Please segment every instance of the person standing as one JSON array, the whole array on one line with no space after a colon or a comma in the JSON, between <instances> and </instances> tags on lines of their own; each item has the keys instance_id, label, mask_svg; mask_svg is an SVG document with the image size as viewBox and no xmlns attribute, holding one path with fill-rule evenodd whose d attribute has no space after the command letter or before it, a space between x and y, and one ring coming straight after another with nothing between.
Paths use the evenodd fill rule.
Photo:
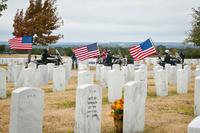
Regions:
<instances>
[{"instance_id":1,"label":"person standing","mask_svg":"<svg viewBox=\"0 0 200 133\"><path fill-rule=\"evenodd\" d=\"M107 49L104 49L101 54L101 56L103 60L103 64L105 64L107 56Z\"/></svg>"},{"instance_id":2,"label":"person standing","mask_svg":"<svg viewBox=\"0 0 200 133\"><path fill-rule=\"evenodd\" d=\"M78 68L77 59L75 54L73 50L72 52L72 57L71 55L72 61L72 69L75 69L73 68L77 69Z\"/></svg>"}]
</instances>

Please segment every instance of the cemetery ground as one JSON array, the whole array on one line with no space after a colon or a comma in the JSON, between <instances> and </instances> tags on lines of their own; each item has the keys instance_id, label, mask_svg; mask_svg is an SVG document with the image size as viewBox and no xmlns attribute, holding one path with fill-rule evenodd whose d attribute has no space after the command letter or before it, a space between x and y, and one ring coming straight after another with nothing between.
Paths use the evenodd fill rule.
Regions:
<instances>
[{"instance_id":1,"label":"cemetery ground","mask_svg":"<svg viewBox=\"0 0 200 133\"><path fill-rule=\"evenodd\" d=\"M176 94L176 86L169 85L169 96L163 97L157 97L154 79L152 73L152 66L148 66L148 96L146 101L145 116L145 133L186 133L188 125L193 118L194 90L194 75L189 85L188 94ZM77 70L72 70L72 77L69 82L64 92L53 92L52 88L52 84L51 80L46 86L40 86L45 93L45 104L43 122L43 133L69 133L73 132L74 127L75 123L75 101L76 97L77 77ZM0 99L0 133L8 133L10 111L11 93L14 89L13 83L7 83L7 99ZM102 107L102 119L101 123L102 133L114 133L114 124L113 119L110 115L111 109L111 103L108 103L107 96L107 88L103 88ZM7 68L7 65L0 66L0 67ZM192 67L192 72L194 71L194 67ZM95 84L99 84L96 80ZM96 71L93 68L92 71Z\"/></svg>"}]
</instances>

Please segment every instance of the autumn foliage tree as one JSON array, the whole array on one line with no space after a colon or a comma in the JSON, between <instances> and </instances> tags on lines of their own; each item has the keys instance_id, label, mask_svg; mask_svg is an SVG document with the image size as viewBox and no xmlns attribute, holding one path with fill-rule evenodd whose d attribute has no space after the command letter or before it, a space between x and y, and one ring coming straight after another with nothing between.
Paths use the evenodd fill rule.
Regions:
<instances>
[{"instance_id":1,"label":"autumn foliage tree","mask_svg":"<svg viewBox=\"0 0 200 133\"><path fill-rule=\"evenodd\" d=\"M58 40L63 37L61 34L56 34L58 35L53 34L53 31L59 28L63 23L63 22L61 19L61 17L58 17L57 8L55 4L56 4L56 0L30 0L30 2L29 6L25 12L25 14L23 10L18 10L15 16L13 25L14 29L13 35L16 36L33 36L34 38L33 40L35 45L47 45L53 43L54 43Z\"/></svg>"},{"instance_id":2,"label":"autumn foliage tree","mask_svg":"<svg viewBox=\"0 0 200 133\"><path fill-rule=\"evenodd\" d=\"M194 11L193 16L192 29L190 31L188 36L185 41L188 43L192 43L197 46L200 46L200 7L199 7L196 9L193 8L193 13Z\"/></svg>"},{"instance_id":3,"label":"autumn foliage tree","mask_svg":"<svg viewBox=\"0 0 200 133\"><path fill-rule=\"evenodd\" d=\"M0 3L0 17L2 15L1 12L7 8L7 6L6 1L8 0L1 0Z\"/></svg>"}]
</instances>

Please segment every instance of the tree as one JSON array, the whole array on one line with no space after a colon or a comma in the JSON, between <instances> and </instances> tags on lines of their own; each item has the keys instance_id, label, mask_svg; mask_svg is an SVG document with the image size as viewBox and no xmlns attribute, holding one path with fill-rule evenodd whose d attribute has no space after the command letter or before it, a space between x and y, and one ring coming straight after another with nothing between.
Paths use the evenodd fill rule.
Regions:
<instances>
[{"instance_id":1,"label":"tree","mask_svg":"<svg viewBox=\"0 0 200 133\"><path fill-rule=\"evenodd\" d=\"M57 9L55 5L56 4L56 0L44 0L44 3L43 0L30 0L30 2L29 6L26 11L24 15L23 10L20 11L18 10L15 16L13 25L14 29L13 35L18 36L32 36L34 37L33 42L36 45L47 45L53 43L54 43L58 40L63 37L61 34L56 35L52 33L54 32L53 31L59 28L63 23L63 22L61 19L61 17L58 17Z\"/></svg>"},{"instance_id":2,"label":"tree","mask_svg":"<svg viewBox=\"0 0 200 133\"><path fill-rule=\"evenodd\" d=\"M200 46L200 7L199 7L196 9L193 8L193 12L194 12L192 16L193 16L192 28L189 32L188 36L185 40L185 42L190 43L192 43L197 46Z\"/></svg>"},{"instance_id":3,"label":"tree","mask_svg":"<svg viewBox=\"0 0 200 133\"><path fill-rule=\"evenodd\" d=\"M7 9L7 4L5 2L8 0L1 0L0 5L0 17L2 15L1 12L6 9Z\"/></svg>"}]
</instances>

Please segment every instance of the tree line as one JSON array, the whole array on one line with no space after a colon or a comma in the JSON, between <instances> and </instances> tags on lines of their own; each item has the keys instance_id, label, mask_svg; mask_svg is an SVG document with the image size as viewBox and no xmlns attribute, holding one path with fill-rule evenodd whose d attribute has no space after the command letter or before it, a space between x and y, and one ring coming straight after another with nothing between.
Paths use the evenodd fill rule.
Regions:
<instances>
[{"instance_id":1,"label":"tree line","mask_svg":"<svg viewBox=\"0 0 200 133\"><path fill-rule=\"evenodd\" d=\"M171 54L175 56L175 54L181 51L184 52L186 58L200 58L200 48L188 48L184 49L178 48L171 48L169 49L171 53ZM130 54L128 49L127 48L113 47L100 47L99 50L101 51L105 48L109 49L115 55L121 55L123 57L128 57L126 58L130 59L132 58ZM62 47L52 48L50 46L50 52L51 54L55 54L55 49L59 49L57 50L62 54L60 55L67 56L71 56L72 54L72 48L60 48ZM0 53L13 53L23 54L27 54L27 51L12 51L5 45L0 45ZM161 46L157 46L157 51L162 57L164 54L164 52L167 48L165 46L159 45ZM37 55L41 55L44 49L42 48L33 48L32 50L32 54ZM156 55L152 55L156 57L158 56Z\"/></svg>"}]
</instances>

